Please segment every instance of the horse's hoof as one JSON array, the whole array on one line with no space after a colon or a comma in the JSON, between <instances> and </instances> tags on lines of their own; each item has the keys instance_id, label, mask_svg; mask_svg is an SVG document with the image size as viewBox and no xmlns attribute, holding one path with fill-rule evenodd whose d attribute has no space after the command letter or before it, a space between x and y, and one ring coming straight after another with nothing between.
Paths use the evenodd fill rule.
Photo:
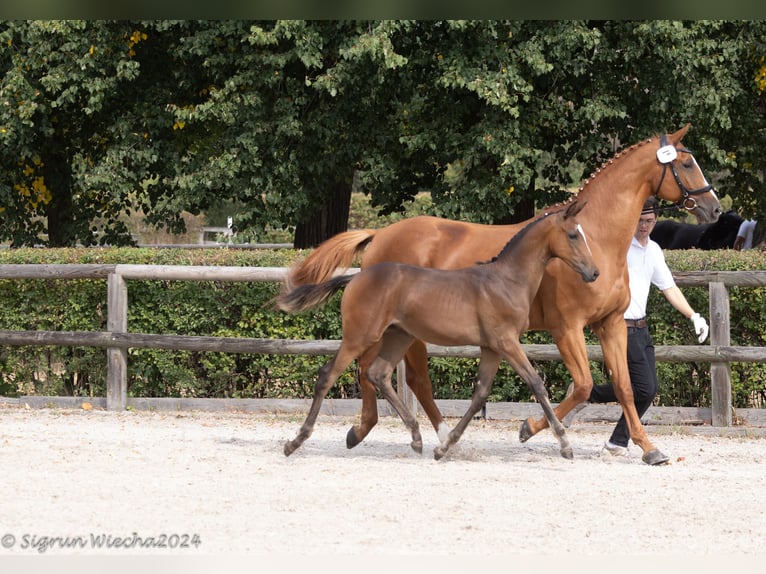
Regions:
<instances>
[{"instance_id":1,"label":"horse's hoof","mask_svg":"<svg viewBox=\"0 0 766 574\"><path fill-rule=\"evenodd\" d=\"M422 454L423 447L422 442L422 440L413 440L411 443L411 448L416 452L419 454Z\"/></svg>"},{"instance_id":2,"label":"horse's hoof","mask_svg":"<svg viewBox=\"0 0 766 574\"><path fill-rule=\"evenodd\" d=\"M523 422L523 423L520 429L519 434L519 439L521 443L523 443L533 436L529 423L528 419Z\"/></svg>"},{"instance_id":3,"label":"horse's hoof","mask_svg":"<svg viewBox=\"0 0 766 574\"><path fill-rule=\"evenodd\" d=\"M293 445L292 441L287 441L284 446L284 452L285 456L290 456L297 448L297 446Z\"/></svg>"},{"instance_id":4,"label":"horse's hoof","mask_svg":"<svg viewBox=\"0 0 766 574\"><path fill-rule=\"evenodd\" d=\"M650 451L643 454L642 459L646 464L653 465L661 465L665 464L669 462L669 458L657 449L655 449Z\"/></svg>"},{"instance_id":5,"label":"horse's hoof","mask_svg":"<svg viewBox=\"0 0 766 574\"><path fill-rule=\"evenodd\" d=\"M358 438L354 427L351 427L348 432L346 436L346 444L348 449L351 449L358 445L361 441Z\"/></svg>"},{"instance_id":6,"label":"horse's hoof","mask_svg":"<svg viewBox=\"0 0 766 574\"><path fill-rule=\"evenodd\" d=\"M438 461L439 460L443 458L447 451L447 449L440 446L439 446L434 449L434 459Z\"/></svg>"},{"instance_id":7,"label":"horse's hoof","mask_svg":"<svg viewBox=\"0 0 766 574\"><path fill-rule=\"evenodd\" d=\"M560 451L562 457L566 459L571 460L573 459L573 451L570 445L569 447L562 448Z\"/></svg>"}]
</instances>

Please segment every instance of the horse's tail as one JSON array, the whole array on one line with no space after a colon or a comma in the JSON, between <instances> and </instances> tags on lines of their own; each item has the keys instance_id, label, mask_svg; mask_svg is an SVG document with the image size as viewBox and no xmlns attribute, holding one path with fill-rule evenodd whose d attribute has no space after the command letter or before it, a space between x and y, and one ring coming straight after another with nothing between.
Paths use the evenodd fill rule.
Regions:
<instances>
[{"instance_id":1,"label":"horse's tail","mask_svg":"<svg viewBox=\"0 0 766 574\"><path fill-rule=\"evenodd\" d=\"M320 284L330 279L338 269L348 269L352 264L356 256L373 238L376 233L375 229L364 229L340 233L328 239L318 246L307 258L294 264L285 279L286 290L290 291L298 286L310 284Z\"/></svg>"},{"instance_id":2,"label":"horse's tail","mask_svg":"<svg viewBox=\"0 0 766 574\"><path fill-rule=\"evenodd\" d=\"M354 275L340 275L321 283L300 285L293 288L285 287L281 293L274 299L274 306L283 311L290 313L297 313L318 306L327 302L336 292L340 290L353 279Z\"/></svg>"}]
</instances>

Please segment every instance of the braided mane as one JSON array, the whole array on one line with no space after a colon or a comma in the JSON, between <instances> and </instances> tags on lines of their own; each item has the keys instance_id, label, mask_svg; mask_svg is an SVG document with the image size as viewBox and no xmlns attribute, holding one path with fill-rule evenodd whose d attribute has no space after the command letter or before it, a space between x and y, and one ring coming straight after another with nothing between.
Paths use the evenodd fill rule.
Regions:
<instances>
[{"instance_id":1,"label":"braided mane","mask_svg":"<svg viewBox=\"0 0 766 574\"><path fill-rule=\"evenodd\" d=\"M542 214L536 217L525 226L518 234L511 238L498 255L487 261L480 261L476 264L484 264L493 262L511 247L512 243L525 234L530 226L535 224L549 215L559 212L578 200L580 193L588 186L604 171L611 166L618 160L654 140L657 136L652 137L636 143L615 153L612 157L606 160L597 168L582 183L577 192L565 201L556 203L546 208Z\"/></svg>"},{"instance_id":2,"label":"braided mane","mask_svg":"<svg viewBox=\"0 0 766 574\"><path fill-rule=\"evenodd\" d=\"M590 177L584 180L578 190L578 193L583 191L585 187L589 185L593 180L616 161L624 156L649 143L658 136L653 136L653 137L634 144L629 147L617 152L609 159L603 162L600 167L591 173Z\"/></svg>"}]
</instances>

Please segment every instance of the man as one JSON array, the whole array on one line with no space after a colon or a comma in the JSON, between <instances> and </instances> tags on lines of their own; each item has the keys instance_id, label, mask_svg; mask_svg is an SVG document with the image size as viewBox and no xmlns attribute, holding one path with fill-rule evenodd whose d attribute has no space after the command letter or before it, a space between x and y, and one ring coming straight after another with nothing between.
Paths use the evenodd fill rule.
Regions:
<instances>
[{"instance_id":1,"label":"man","mask_svg":"<svg viewBox=\"0 0 766 574\"><path fill-rule=\"evenodd\" d=\"M655 285L675 309L691 320L701 343L707 338L709 329L706 320L694 311L677 285L667 264L662 250L656 242L650 239L650 234L656 222L659 210L657 198L651 197L644 205L627 257L631 301L624 314L628 332L627 347L628 368L636 407L639 417L643 416L651 405L658 391L658 384L654 346L647 326L646 307L651 285ZM616 456L625 456L628 451L629 433L624 414L620 418L604 448L609 453ZM565 426L569 426L576 413L590 403L603 403L618 402L613 386L608 384L594 386L587 402L579 404L564 418ZM572 394L571 384L566 395Z\"/></svg>"},{"instance_id":2,"label":"man","mask_svg":"<svg viewBox=\"0 0 766 574\"><path fill-rule=\"evenodd\" d=\"M752 248L754 244L753 240L754 238L754 233L757 222L753 219L749 219L744 221L743 221L739 228L733 247L736 250L747 250Z\"/></svg>"}]
</instances>

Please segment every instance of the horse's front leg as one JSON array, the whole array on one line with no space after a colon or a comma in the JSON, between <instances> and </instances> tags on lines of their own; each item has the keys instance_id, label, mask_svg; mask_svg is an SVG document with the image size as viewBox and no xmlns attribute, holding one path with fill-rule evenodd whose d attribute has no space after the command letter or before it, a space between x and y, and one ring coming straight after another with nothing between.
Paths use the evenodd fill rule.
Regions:
<instances>
[{"instance_id":1,"label":"horse's front leg","mask_svg":"<svg viewBox=\"0 0 766 574\"><path fill-rule=\"evenodd\" d=\"M557 416L550 402L548 393L543 381L528 359L521 346L516 343L509 345L504 357L524 381L542 407L546 420L560 444L560 455L567 459L573 459L573 451L566 434L565 428Z\"/></svg>"},{"instance_id":2,"label":"horse's front leg","mask_svg":"<svg viewBox=\"0 0 766 574\"><path fill-rule=\"evenodd\" d=\"M590 369L584 335L581 328L569 328L557 337L553 335L564 363L572 377L573 381L574 391L571 396L565 398L553 411L556 417L560 421L576 406L588 398L593 385L592 375ZM550 425L546 416L536 420L530 417L522 424L519 435L520 442L524 442Z\"/></svg>"},{"instance_id":3,"label":"horse's front leg","mask_svg":"<svg viewBox=\"0 0 766 574\"><path fill-rule=\"evenodd\" d=\"M485 403L488 397L502 357L497 353L487 348L482 348L477 380L469 407L454 429L449 432L446 438L434 451L434 459L439 460L446 454L450 447L458 441L469 424Z\"/></svg>"},{"instance_id":4,"label":"horse's front leg","mask_svg":"<svg viewBox=\"0 0 766 574\"><path fill-rule=\"evenodd\" d=\"M434 400L432 383L428 371L428 359L426 345L422 341L416 340L409 348L404 356L406 378L406 382L415 395L434 428L440 441L444 441L450 430Z\"/></svg>"},{"instance_id":5,"label":"horse's front leg","mask_svg":"<svg viewBox=\"0 0 766 574\"><path fill-rule=\"evenodd\" d=\"M603 352L605 365L610 376L615 393L621 405L631 440L643 450L642 460L646 463L651 465L664 464L669 459L653 445L646 433L635 406L634 398L629 373L627 361L627 329L623 318L620 316L615 319L604 321L594 330L599 339Z\"/></svg>"}]
</instances>

